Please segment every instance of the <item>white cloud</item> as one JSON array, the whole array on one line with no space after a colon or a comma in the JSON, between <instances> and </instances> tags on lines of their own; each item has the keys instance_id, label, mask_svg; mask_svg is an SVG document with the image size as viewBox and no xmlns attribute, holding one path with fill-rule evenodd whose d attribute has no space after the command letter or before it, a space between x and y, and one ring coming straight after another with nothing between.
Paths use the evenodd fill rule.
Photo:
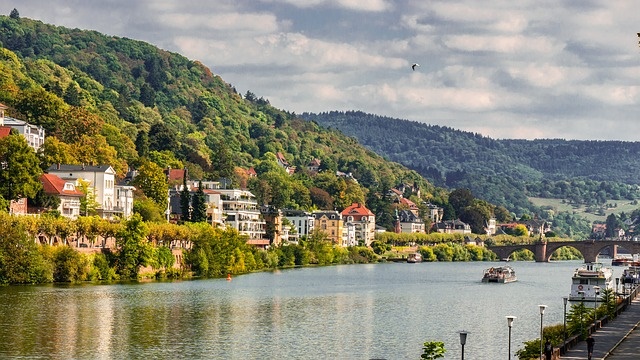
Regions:
<instances>
[{"instance_id":1,"label":"white cloud","mask_svg":"<svg viewBox=\"0 0 640 360\"><path fill-rule=\"evenodd\" d=\"M393 7L388 0L261 0L264 2L277 2L286 3L301 8L312 8L320 6L328 6L342 8L359 11L372 12L380 12L388 10Z\"/></svg>"}]
</instances>

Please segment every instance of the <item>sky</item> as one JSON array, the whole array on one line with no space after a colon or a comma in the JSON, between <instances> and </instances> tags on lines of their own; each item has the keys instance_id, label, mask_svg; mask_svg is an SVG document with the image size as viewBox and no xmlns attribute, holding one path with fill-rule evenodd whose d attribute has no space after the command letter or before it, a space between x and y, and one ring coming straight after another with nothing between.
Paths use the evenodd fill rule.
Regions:
<instances>
[{"instance_id":1,"label":"sky","mask_svg":"<svg viewBox=\"0 0 640 360\"><path fill-rule=\"evenodd\" d=\"M406 0L113 0L97 1L75 0L0 0L0 14L8 15L14 7L22 16L65 27L95 30L110 35L141 40L201 62L244 95L248 91L269 100L274 107L295 113L354 110L478 133L496 139L556 139L640 141L640 90L639 3L629 0L485 0Z\"/></svg>"}]
</instances>

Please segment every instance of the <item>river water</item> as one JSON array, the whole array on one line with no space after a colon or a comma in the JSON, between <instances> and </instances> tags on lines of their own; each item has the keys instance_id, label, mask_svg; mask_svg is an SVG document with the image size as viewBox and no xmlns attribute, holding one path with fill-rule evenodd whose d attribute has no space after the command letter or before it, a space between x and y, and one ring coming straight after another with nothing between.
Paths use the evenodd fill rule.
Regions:
<instances>
[{"instance_id":1,"label":"river water","mask_svg":"<svg viewBox=\"0 0 640 360\"><path fill-rule=\"evenodd\" d=\"M0 358L49 359L419 359L424 341L443 341L447 350L445 359L460 359L461 351L458 330L469 331L464 351L467 359L490 360L507 358L508 338L507 315L517 316L512 328L512 355L525 341L539 338L540 324L539 303L548 305L542 319L545 325L563 323L563 297L569 293L572 271L581 264L577 260L547 263L513 262L519 281L508 284L485 284L480 281L484 268L502 264L482 262L454 263L391 263L295 269L238 276L229 281L224 279L106 285L34 286L0 287Z\"/></svg>"}]
</instances>

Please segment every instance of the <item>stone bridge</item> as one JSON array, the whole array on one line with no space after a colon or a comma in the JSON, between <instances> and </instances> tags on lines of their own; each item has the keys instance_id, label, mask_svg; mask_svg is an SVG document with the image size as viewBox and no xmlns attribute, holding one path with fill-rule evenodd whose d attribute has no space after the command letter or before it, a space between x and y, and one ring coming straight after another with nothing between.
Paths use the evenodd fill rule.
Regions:
<instances>
[{"instance_id":1,"label":"stone bridge","mask_svg":"<svg viewBox=\"0 0 640 360\"><path fill-rule=\"evenodd\" d=\"M590 240L586 241L563 241L553 242L545 241L528 244L517 245L487 246L486 248L492 251L501 259L507 259L513 252L524 249L529 250L534 253L536 262L548 262L554 251L565 246L572 247L579 251L584 258L585 263L592 262L597 262L597 256L603 250L609 247L612 249L612 257L616 257L618 247L621 247L632 254L640 253L640 242L632 241L617 241L609 240L597 241Z\"/></svg>"}]
</instances>

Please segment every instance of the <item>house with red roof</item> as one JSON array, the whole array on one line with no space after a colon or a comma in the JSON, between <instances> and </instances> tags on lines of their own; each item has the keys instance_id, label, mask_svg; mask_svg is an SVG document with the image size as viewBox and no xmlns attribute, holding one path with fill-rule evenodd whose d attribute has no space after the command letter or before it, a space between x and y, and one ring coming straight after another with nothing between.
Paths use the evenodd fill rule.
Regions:
<instances>
[{"instance_id":1,"label":"house with red roof","mask_svg":"<svg viewBox=\"0 0 640 360\"><path fill-rule=\"evenodd\" d=\"M353 232L354 239L349 239L346 241L351 244L353 240L358 244L361 244L368 247L374 239L375 231L375 215L367 208L362 204L358 203L354 203L346 208L341 213L344 225L347 229L353 228Z\"/></svg>"},{"instance_id":2,"label":"house with red roof","mask_svg":"<svg viewBox=\"0 0 640 360\"><path fill-rule=\"evenodd\" d=\"M72 219L76 219L80 214L80 199L85 195L75 187L75 181L69 180L65 180L53 174L43 174L40 178L43 188L44 193L59 198L60 202L56 210L63 216Z\"/></svg>"}]
</instances>

